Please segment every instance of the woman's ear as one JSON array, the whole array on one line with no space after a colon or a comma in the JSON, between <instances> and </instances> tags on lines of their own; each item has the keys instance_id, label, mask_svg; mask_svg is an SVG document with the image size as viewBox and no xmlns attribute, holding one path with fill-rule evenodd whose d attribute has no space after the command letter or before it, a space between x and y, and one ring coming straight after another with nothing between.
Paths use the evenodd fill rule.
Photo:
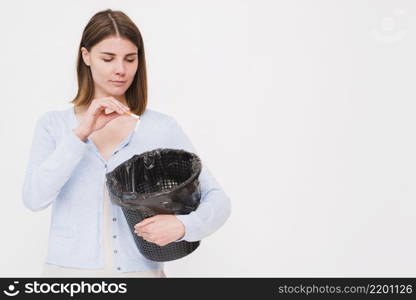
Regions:
<instances>
[{"instance_id":1,"label":"woman's ear","mask_svg":"<svg viewBox=\"0 0 416 300\"><path fill-rule=\"evenodd\" d=\"M90 66L90 56L88 51L85 47L81 47L81 51L83 60L86 65L89 66Z\"/></svg>"}]
</instances>

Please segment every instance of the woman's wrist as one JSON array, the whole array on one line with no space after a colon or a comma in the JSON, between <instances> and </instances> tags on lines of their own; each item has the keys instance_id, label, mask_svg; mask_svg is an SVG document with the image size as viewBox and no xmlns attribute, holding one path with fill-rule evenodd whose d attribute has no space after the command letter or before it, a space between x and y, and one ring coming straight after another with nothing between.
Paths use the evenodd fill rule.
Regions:
<instances>
[{"instance_id":1,"label":"woman's wrist","mask_svg":"<svg viewBox=\"0 0 416 300\"><path fill-rule=\"evenodd\" d=\"M86 142L89 135L90 134L85 133L81 128L77 127L78 128L73 129L73 132L84 142Z\"/></svg>"}]
</instances>

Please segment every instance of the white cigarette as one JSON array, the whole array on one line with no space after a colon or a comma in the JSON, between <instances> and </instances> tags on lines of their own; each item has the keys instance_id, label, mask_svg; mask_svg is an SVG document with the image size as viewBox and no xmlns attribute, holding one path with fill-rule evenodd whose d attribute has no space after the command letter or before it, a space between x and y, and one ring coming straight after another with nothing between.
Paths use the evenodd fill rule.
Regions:
<instances>
[{"instance_id":1,"label":"white cigarette","mask_svg":"<svg viewBox=\"0 0 416 300\"><path fill-rule=\"evenodd\" d=\"M140 116L137 115L130 112L125 112L128 114L132 117L137 118L135 119L140 119Z\"/></svg>"}]
</instances>

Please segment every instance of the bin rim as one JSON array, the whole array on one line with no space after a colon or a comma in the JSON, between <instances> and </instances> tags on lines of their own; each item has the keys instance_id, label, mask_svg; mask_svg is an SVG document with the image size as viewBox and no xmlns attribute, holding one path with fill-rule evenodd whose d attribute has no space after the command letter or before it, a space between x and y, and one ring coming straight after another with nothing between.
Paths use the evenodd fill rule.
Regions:
<instances>
[{"instance_id":1,"label":"bin rim","mask_svg":"<svg viewBox=\"0 0 416 300\"><path fill-rule=\"evenodd\" d=\"M152 150L146 151L139 154L134 155L106 174L106 180L107 186L112 188L107 189L109 192L118 198L118 202L122 205L130 208L133 206L140 206L140 203L133 205L131 202L127 203L123 203L123 198L132 199L136 201L144 200L149 198L158 197L169 194L181 189L194 181L198 179L202 169L202 165L201 160L196 153L190 152L186 150L182 149L166 148L157 148ZM169 152L171 151L189 154L192 158L192 169L194 170L189 178L188 178L183 182L179 184L172 189L163 191L158 191L156 192L143 194L138 192L123 192L120 184L115 177L111 175L116 172L121 168L124 168L123 164L128 161L134 162L149 153L157 152L158 153ZM109 179L110 175L113 178Z\"/></svg>"}]
</instances>

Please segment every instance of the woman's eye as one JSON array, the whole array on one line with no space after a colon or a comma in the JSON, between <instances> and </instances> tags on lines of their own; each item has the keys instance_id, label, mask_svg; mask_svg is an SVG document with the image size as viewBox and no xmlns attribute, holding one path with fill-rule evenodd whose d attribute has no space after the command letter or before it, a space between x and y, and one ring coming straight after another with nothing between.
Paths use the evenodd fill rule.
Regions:
<instances>
[{"instance_id":1,"label":"woman's eye","mask_svg":"<svg viewBox=\"0 0 416 300\"><path fill-rule=\"evenodd\" d=\"M103 61L108 62L112 61L112 59L103 59ZM131 60L126 60L131 63L135 61L135 59Z\"/></svg>"}]
</instances>

